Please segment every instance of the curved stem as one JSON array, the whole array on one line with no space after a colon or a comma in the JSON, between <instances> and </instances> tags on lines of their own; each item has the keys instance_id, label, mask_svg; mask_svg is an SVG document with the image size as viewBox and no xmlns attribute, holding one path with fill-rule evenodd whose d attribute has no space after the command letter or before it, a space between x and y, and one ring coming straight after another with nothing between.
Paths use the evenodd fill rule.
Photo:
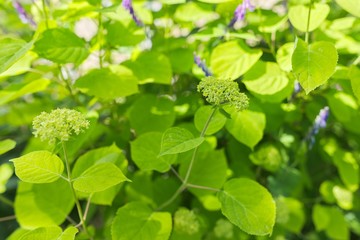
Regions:
<instances>
[{"instance_id":1,"label":"curved stem","mask_svg":"<svg viewBox=\"0 0 360 240\"><path fill-rule=\"evenodd\" d=\"M172 196L172 197L165 202L156 209L160 210L172 203L178 196L181 193L188 187L196 188L214 191L220 191L219 189L203 186L191 184L188 183L188 181L195 159L199 146L195 148L187 171L184 180L180 179L182 178L176 174L182 182L182 184ZM201 132L200 137L204 137L210 123L218 107L214 107L205 124Z\"/></svg>"},{"instance_id":2,"label":"curved stem","mask_svg":"<svg viewBox=\"0 0 360 240\"><path fill-rule=\"evenodd\" d=\"M305 37L305 42L308 43L309 33L309 29L311 16L312 0L310 2L309 9L308 13L307 26Z\"/></svg>"},{"instance_id":3,"label":"curved stem","mask_svg":"<svg viewBox=\"0 0 360 240\"><path fill-rule=\"evenodd\" d=\"M195 148L193 154L187 171L184 179L184 183L187 184L187 182L190 176L195 159L198 149L200 145L199 146ZM204 137L207 129L217 109L217 107L214 107L204 126L200 135L200 137Z\"/></svg>"},{"instance_id":4,"label":"curved stem","mask_svg":"<svg viewBox=\"0 0 360 240\"><path fill-rule=\"evenodd\" d=\"M90 236L89 232L88 232L86 224L83 215L84 217L83 212L80 203L76 195L75 189L73 188L72 181L71 177L70 166L67 156L66 147L64 142L62 142L62 146L63 150L65 163L66 167L67 174L68 176L67 180L71 189L77 209L80 220L80 224L81 224L83 228L85 233L89 236Z\"/></svg>"}]
</instances>

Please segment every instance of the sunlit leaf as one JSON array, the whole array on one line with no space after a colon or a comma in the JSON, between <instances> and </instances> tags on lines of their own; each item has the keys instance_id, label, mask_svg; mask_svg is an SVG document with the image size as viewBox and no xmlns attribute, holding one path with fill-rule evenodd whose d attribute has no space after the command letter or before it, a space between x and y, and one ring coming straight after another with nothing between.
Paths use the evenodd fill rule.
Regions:
<instances>
[{"instance_id":1,"label":"sunlit leaf","mask_svg":"<svg viewBox=\"0 0 360 240\"><path fill-rule=\"evenodd\" d=\"M64 169L64 165L61 159L56 155L48 151L35 151L30 153L29 153L20 157L10 160L14 163L15 169L15 173L22 181L32 183L48 183L53 182L59 179Z\"/></svg>"},{"instance_id":2,"label":"sunlit leaf","mask_svg":"<svg viewBox=\"0 0 360 240\"><path fill-rule=\"evenodd\" d=\"M276 209L275 202L269 192L262 186L258 183L252 180L244 178L239 178L235 179L232 179L225 183L224 189L218 193L218 197L221 203L221 209L223 214L234 224L247 233L253 235L271 235L275 222L275 213Z\"/></svg>"},{"instance_id":3,"label":"sunlit leaf","mask_svg":"<svg viewBox=\"0 0 360 240\"><path fill-rule=\"evenodd\" d=\"M297 79L307 94L327 81L335 71L335 68L337 64L338 56L337 51L333 44L329 42L316 42L309 45L301 39L297 39L296 47L293 53L292 58L292 68L295 75Z\"/></svg>"}]
</instances>

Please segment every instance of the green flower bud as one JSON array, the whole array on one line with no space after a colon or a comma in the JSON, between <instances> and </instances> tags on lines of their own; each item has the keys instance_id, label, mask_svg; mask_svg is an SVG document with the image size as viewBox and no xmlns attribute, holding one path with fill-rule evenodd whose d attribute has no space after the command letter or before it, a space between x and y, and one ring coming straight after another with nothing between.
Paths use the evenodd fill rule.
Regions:
<instances>
[{"instance_id":1,"label":"green flower bud","mask_svg":"<svg viewBox=\"0 0 360 240\"><path fill-rule=\"evenodd\" d=\"M34 133L35 137L40 137L41 141L49 141L49 144L52 144L56 142L56 140L64 141L68 141L71 135L75 133L77 135L89 127L89 121L85 119L83 114L75 110L65 109L57 109L50 112L51 113L43 112L33 119L33 123Z\"/></svg>"},{"instance_id":2,"label":"green flower bud","mask_svg":"<svg viewBox=\"0 0 360 240\"><path fill-rule=\"evenodd\" d=\"M229 104L235 107L239 111L243 110L247 108L249 104L249 99L245 94L240 92L237 83L228 79L221 79L210 76L211 77L206 77L202 79L198 85L198 91L202 93L202 94L209 103L218 106L224 104Z\"/></svg>"},{"instance_id":3,"label":"green flower bud","mask_svg":"<svg viewBox=\"0 0 360 240\"><path fill-rule=\"evenodd\" d=\"M234 236L233 231L233 225L227 220L223 219L219 219L216 223L215 228L214 226L214 231L215 235L217 238L226 239L233 239Z\"/></svg>"},{"instance_id":4,"label":"green flower bud","mask_svg":"<svg viewBox=\"0 0 360 240\"><path fill-rule=\"evenodd\" d=\"M174 227L176 231L190 235L194 234L198 232L200 228L200 224L198 219L194 212L189 210L185 208L179 208L181 209L177 210L174 216Z\"/></svg>"}]
</instances>

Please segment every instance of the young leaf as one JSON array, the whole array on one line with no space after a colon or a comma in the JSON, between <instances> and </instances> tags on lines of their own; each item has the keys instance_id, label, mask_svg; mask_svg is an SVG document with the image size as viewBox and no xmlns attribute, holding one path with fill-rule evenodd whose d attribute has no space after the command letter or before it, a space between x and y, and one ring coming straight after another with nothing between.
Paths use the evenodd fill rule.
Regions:
<instances>
[{"instance_id":1,"label":"young leaf","mask_svg":"<svg viewBox=\"0 0 360 240\"><path fill-rule=\"evenodd\" d=\"M337 51L335 47L332 43L328 42L316 42L310 45L309 45L301 39L297 39L296 47L292 56L292 65L293 71L295 75L307 94L319 86L325 83L332 75L335 71L335 68L337 64L338 56Z\"/></svg>"},{"instance_id":2,"label":"young leaf","mask_svg":"<svg viewBox=\"0 0 360 240\"><path fill-rule=\"evenodd\" d=\"M108 68L97 69L93 70L84 76L78 79L75 84L75 87L78 87L81 91L94 96L105 99L115 99L115 98L128 96L138 92L137 80L130 70L125 68L126 67L119 66L116 72Z\"/></svg>"},{"instance_id":3,"label":"young leaf","mask_svg":"<svg viewBox=\"0 0 360 240\"><path fill-rule=\"evenodd\" d=\"M245 110L238 112L234 111L231 115L231 119L228 120L226 124L226 129L240 142L251 148L253 148L262 138L266 123L266 118L264 113L259 111Z\"/></svg>"},{"instance_id":4,"label":"young leaf","mask_svg":"<svg viewBox=\"0 0 360 240\"><path fill-rule=\"evenodd\" d=\"M64 28L56 28L52 29L49 29L43 32L41 37L35 44L34 51L42 57L57 63L72 63L79 64L89 56L89 52L85 45L85 41L69 30Z\"/></svg>"},{"instance_id":5,"label":"young leaf","mask_svg":"<svg viewBox=\"0 0 360 240\"><path fill-rule=\"evenodd\" d=\"M6 139L1 141L0 142L0 155L5 153L9 151L15 147L16 143L16 142L10 139Z\"/></svg>"},{"instance_id":6,"label":"young leaf","mask_svg":"<svg viewBox=\"0 0 360 240\"><path fill-rule=\"evenodd\" d=\"M34 151L18 158L10 160L14 163L15 167L15 173L22 181L32 183L48 183L53 182L59 179L64 169L63 161L56 155L48 151Z\"/></svg>"},{"instance_id":7,"label":"young leaf","mask_svg":"<svg viewBox=\"0 0 360 240\"><path fill-rule=\"evenodd\" d=\"M20 39L19 39L8 37L4 38L0 38L0 50L1 54L0 59L0 73L4 72L25 55L28 50L32 47L33 43L33 41L32 41L28 43Z\"/></svg>"},{"instance_id":8,"label":"young leaf","mask_svg":"<svg viewBox=\"0 0 360 240\"><path fill-rule=\"evenodd\" d=\"M172 228L172 223L171 214L166 212L153 212L146 204L139 202L131 202L122 207L118 209L117 214L113 221L111 228L112 239L115 240L165 240L169 239Z\"/></svg>"},{"instance_id":9,"label":"young leaf","mask_svg":"<svg viewBox=\"0 0 360 240\"><path fill-rule=\"evenodd\" d=\"M102 163L96 164L84 171L79 177L74 180L73 184L74 188L78 191L92 193L101 191L125 181L129 181L119 168L113 163L105 162L107 163Z\"/></svg>"},{"instance_id":10,"label":"young leaf","mask_svg":"<svg viewBox=\"0 0 360 240\"><path fill-rule=\"evenodd\" d=\"M170 170L170 165L176 161L178 155L167 155L158 157L160 150L161 145L162 134L157 132L149 132L141 135L131 143L131 155L133 160L138 167L142 170L155 170L160 172L164 172Z\"/></svg>"},{"instance_id":11,"label":"young leaf","mask_svg":"<svg viewBox=\"0 0 360 240\"><path fill-rule=\"evenodd\" d=\"M162 137L161 146L160 152L158 156L160 157L161 156L169 154L175 154L185 152L197 147L198 146L204 141L204 137L202 137L194 138L191 132L183 128L175 127L171 128L170 128L165 131Z\"/></svg>"},{"instance_id":12,"label":"young leaf","mask_svg":"<svg viewBox=\"0 0 360 240\"><path fill-rule=\"evenodd\" d=\"M289 19L293 26L297 29L303 32L307 32L308 18L309 10L309 6L301 5L298 5L290 7L288 15L289 15ZM330 7L326 4L320 3L315 3L312 7L310 15L310 22L308 31L312 31L319 27L321 24L326 18L330 11Z\"/></svg>"},{"instance_id":13,"label":"young leaf","mask_svg":"<svg viewBox=\"0 0 360 240\"><path fill-rule=\"evenodd\" d=\"M213 110L211 106L201 106L196 112L194 118L194 124L198 131L202 131L212 111ZM222 129L224 126L226 122L226 117L221 113L217 111L216 111L211 120L205 133L206 135L210 135L215 133Z\"/></svg>"},{"instance_id":14,"label":"young leaf","mask_svg":"<svg viewBox=\"0 0 360 240\"><path fill-rule=\"evenodd\" d=\"M221 208L222 212L230 221L248 234L262 236L271 234L275 223L275 214L276 208L275 203L270 193L262 186L258 183L252 180L244 178L239 178L235 179L232 179L225 183L224 190L218 193L218 197L221 203Z\"/></svg>"},{"instance_id":15,"label":"young leaf","mask_svg":"<svg viewBox=\"0 0 360 240\"><path fill-rule=\"evenodd\" d=\"M211 57L211 62L210 67L214 74L222 78L228 78L232 80L236 79L246 72L258 61L262 54L262 51L258 49L251 49L242 41L231 41L218 45L213 51Z\"/></svg>"}]
</instances>

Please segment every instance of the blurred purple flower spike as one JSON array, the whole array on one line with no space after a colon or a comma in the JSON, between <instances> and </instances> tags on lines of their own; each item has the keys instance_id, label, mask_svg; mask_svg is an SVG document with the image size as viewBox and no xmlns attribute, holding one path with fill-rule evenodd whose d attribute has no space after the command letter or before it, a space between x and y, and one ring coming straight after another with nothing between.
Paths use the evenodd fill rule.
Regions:
<instances>
[{"instance_id":1,"label":"blurred purple flower spike","mask_svg":"<svg viewBox=\"0 0 360 240\"><path fill-rule=\"evenodd\" d=\"M206 76L212 76L212 74L205 64L200 58L199 55L198 57L194 51L194 61L197 66L201 68L205 75Z\"/></svg>"},{"instance_id":2,"label":"blurred purple flower spike","mask_svg":"<svg viewBox=\"0 0 360 240\"><path fill-rule=\"evenodd\" d=\"M132 5L132 0L123 0L122 2L122 6L127 10L128 10L137 26L142 27L144 25L140 19L135 15L135 12Z\"/></svg>"},{"instance_id":3,"label":"blurred purple flower spike","mask_svg":"<svg viewBox=\"0 0 360 240\"><path fill-rule=\"evenodd\" d=\"M30 15L26 12L22 5L17 1L13 1L13 6L16 10L18 14L18 15L22 22L27 24L28 23L34 27L38 26L37 25Z\"/></svg>"},{"instance_id":4,"label":"blurred purple flower spike","mask_svg":"<svg viewBox=\"0 0 360 240\"><path fill-rule=\"evenodd\" d=\"M318 134L319 130L326 127L328 116L329 118L329 108L330 107L326 106L325 107L321 109L319 113L316 117L313 125L307 137L307 138L309 141L309 148L311 149L315 142L315 135Z\"/></svg>"},{"instance_id":5,"label":"blurred purple flower spike","mask_svg":"<svg viewBox=\"0 0 360 240\"><path fill-rule=\"evenodd\" d=\"M252 11L254 11L255 7L250 2L250 0L243 0L243 2L237 6L237 7L234 13L234 16L228 25L228 27L232 28L237 21L242 21L245 19L245 15L247 10Z\"/></svg>"}]
</instances>

